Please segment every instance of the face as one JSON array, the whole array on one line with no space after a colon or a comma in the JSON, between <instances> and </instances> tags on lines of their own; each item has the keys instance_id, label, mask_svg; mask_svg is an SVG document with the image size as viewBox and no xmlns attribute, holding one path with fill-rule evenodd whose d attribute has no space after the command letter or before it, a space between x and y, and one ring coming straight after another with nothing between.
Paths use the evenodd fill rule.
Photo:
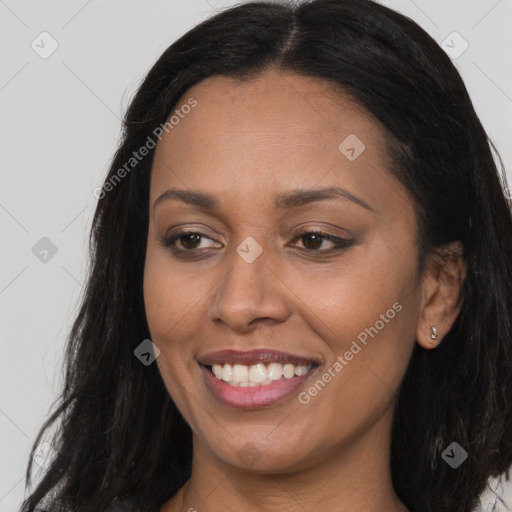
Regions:
<instances>
[{"instance_id":1,"label":"face","mask_svg":"<svg viewBox=\"0 0 512 512\"><path fill-rule=\"evenodd\" d=\"M421 299L417 270L416 219L414 204L401 184L391 174L384 129L377 121L325 81L272 70L246 83L218 76L199 83L187 91L175 109L197 101L163 137L156 148L150 185L150 216L144 279L145 308L152 339L161 352L156 362L169 393L194 432L194 448L225 464L266 472L301 469L367 440L372 432L389 432L396 394L413 349Z\"/></svg>"}]
</instances>

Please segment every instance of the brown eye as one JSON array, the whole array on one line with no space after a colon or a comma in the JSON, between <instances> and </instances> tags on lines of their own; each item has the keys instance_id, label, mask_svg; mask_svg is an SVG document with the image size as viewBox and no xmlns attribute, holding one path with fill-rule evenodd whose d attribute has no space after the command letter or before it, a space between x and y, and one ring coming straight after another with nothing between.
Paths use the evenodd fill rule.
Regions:
<instances>
[{"instance_id":1,"label":"brown eye","mask_svg":"<svg viewBox=\"0 0 512 512\"><path fill-rule=\"evenodd\" d=\"M298 248L305 252L322 254L345 249L352 245L353 241L339 237L317 230L303 230L295 237L294 241L301 240L303 247ZM191 231L181 231L170 236L161 238L161 242L163 246L169 248L176 256L189 257L194 257L212 246L208 246L200 247L202 240L209 240L214 242L213 239L201 232ZM330 243L332 247L322 247L326 241Z\"/></svg>"},{"instance_id":2,"label":"brown eye","mask_svg":"<svg viewBox=\"0 0 512 512\"><path fill-rule=\"evenodd\" d=\"M201 240L202 236L202 235L195 233L191 233L189 234L185 234L180 236L177 240L179 240L182 246L186 249L194 249L198 248L195 245Z\"/></svg>"},{"instance_id":3,"label":"brown eye","mask_svg":"<svg viewBox=\"0 0 512 512\"><path fill-rule=\"evenodd\" d=\"M324 236L316 232L312 232L302 235L301 238L303 241L304 246L308 249L317 250L321 248L323 242Z\"/></svg>"},{"instance_id":4,"label":"brown eye","mask_svg":"<svg viewBox=\"0 0 512 512\"><path fill-rule=\"evenodd\" d=\"M203 240L213 240L209 237L201 232L189 231L181 231L173 235L161 239L162 244L166 247L170 248L172 251L177 253L182 252L192 252L208 247L198 247ZM178 241L181 248L176 246Z\"/></svg>"},{"instance_id":5,"label":"brown eye","mask_svg":"<svg viewBox=\"0 0 512 512\"><path fill-rule=\"evenodd\" d=\"M342 238L317 230L306 230L299 233L295 240L301 239L305 250L312 252L318 251L319 252L329 252L332 250L337 250L346 248L353 244L353 241ZM322 249L322 245L326 239L328 241L334 246L332 247Z\"/></svg>"}]
</instances>

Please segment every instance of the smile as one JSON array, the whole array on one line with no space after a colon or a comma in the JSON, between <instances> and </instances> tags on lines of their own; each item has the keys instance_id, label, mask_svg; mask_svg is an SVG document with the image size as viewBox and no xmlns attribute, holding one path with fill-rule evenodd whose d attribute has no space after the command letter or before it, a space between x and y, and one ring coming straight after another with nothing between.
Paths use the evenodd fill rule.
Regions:
<instances>
[{"instance_id":1,"label":"smile","mask_svg":"<svg viewBox=\"0 0 512 512\"><path fill-rule=\"evenodd\" d=\"M218 401L231 407L249 409L273 405L284 400L297 392L319 367L319 361L312 358L283 353L273 350L262 349L249 351L224 350L208 354L197 359L207 388Z\"/></svg>"},{"instance_id":2,"label":"smile","mask_svg":"<svg viewBox=\"0 0 512 512\"><path fill-rule=\"evenodd\" d=\"M306 374L313 366L312 362L308 365L299 365L275 363L271 363L267 365L260 363L258 364L249 366L238 364L233 365L229 364L215 364L210 367L212 372L216 378L225 382L232 386L245 387L265 386L270 384L274 381L282 379L291 379L296 376L301 376Z\"/></svg>"}]
</instances>

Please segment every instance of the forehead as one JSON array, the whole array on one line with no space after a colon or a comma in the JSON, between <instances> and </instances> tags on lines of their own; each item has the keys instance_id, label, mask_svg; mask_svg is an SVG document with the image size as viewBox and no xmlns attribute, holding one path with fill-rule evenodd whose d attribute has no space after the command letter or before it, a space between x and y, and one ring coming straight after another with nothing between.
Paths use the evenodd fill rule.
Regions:
<instances>
[{"instance_id":1,"label":"forehead","mask_svg":"<svg viewBox=\"0 0 512 512\"><path fill-rule=\"evenodd\" d=\"M179 121L158 143L154 160L151 183L151 200L170 187L201 189L220 196L238 193L253 194L253 200L268 196L270 192L284 191L291 188L340 185L366 191L367 197L377 201L380 187L391 186L396 190L401 187L388 172L390 161L388 156L385 131L381 124L340 88L322 79L275 71L268 71L257 77L243 81L229 77L217 76L206 79L189 89L176 105L175 111L181 112ZM180 110L192 97L197 103L193 109Z\"/></svg>"}]
</instances>

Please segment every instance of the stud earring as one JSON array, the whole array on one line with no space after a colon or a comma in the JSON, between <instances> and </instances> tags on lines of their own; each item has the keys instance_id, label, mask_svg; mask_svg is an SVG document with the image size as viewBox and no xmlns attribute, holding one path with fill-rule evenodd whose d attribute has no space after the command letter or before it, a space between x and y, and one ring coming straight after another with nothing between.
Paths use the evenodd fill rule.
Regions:
<instances>
[{"instance_id":1,"label":"stud earring","mask_svg":"<svg viewBox=\"0 0 512 512\"><path fill-rule=\"evenodd\" d=\"M437 331L436 327L432 326L431 329L431 339L434 340L437 338Z\"/></svg>"}]
</instances>

